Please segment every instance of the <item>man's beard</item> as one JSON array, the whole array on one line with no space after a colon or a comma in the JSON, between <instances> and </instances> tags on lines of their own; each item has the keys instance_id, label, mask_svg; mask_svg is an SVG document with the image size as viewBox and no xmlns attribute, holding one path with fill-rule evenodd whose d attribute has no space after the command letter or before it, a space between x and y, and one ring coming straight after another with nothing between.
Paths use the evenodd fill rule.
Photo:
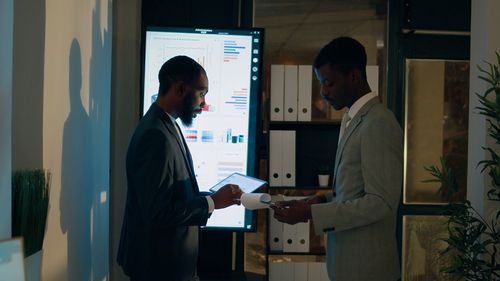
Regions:
<instances>
[{"instance_id":1,"label":"man's beard","mask_svg":"<svg viewBox=\"0 0 500 281\"><path fill-rule=\"evenodd\" d=\"M194 105L194 96L190 93L184 98L182 108L182 112L179 116L182 122L185 126L189 127L191 126L193 122L194 108L193 103Z\"/></svg>"}]
</instances>

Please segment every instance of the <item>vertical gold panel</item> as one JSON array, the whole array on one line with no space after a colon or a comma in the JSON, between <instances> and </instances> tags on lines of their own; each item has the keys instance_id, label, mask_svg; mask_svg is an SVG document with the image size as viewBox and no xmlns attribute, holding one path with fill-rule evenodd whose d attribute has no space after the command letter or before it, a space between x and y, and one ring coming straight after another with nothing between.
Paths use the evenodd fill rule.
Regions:
<instances>
[{"instance_id":1,"label":"vertical gold panel","mask_svg":"<svg viewBox=\"0 0 500 281\"><path fill-rule=\"evenodd\" d=\"M468 89L469 62L457 61L429 60L407 60L406 92L405 145L405 177L404 204L425 204L446 203L450 200L446 195L438 193L440 183L423 183L422 181L433 178L424 168L433 165L440 167L440 157L446 156L448 165L453 169L460 186L460 192L454 199L463 198L465 195L467 152Z\"/></svg>"},{"instance_id":2,"label":"vertical gold panel","mask_svg":"<svg viewBox=\"0 0 500 281\"><path fill-rule=\"evenodd\" d=\"M444 61L424 61L412 60L407 63L407 112L406 135L407 154L406 162L407 168L406 172L407 186L405 197L421 201L438 201L436 197L437 185L432 186L424 184L421 181L429 178L429 174L425 171L423 167L435 163L439 163L439 159L442 154L442 140L443 100L444 78Z\"/></svg>"}]
</instances>

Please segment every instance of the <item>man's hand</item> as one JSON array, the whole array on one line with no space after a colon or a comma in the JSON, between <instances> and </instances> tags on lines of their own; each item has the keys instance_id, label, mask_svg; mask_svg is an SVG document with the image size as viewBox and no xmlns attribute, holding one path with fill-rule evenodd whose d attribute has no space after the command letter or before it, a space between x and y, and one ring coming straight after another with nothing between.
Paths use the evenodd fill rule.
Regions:
<instances>
[{"instance_id":1,"label":"man's hand","mask_svg":"<svg viewBox=\"0 0 500 281\"><path fill-rule=\"evenodd\" d=\"M315 204L325 203L326 202L326 198L324 194L319 194L321 195L315 195L317 196L310 197L306 199L306 202L310 204L310 205Z\"/></svg>"},{"instance_id":2,"label":"man's hand","mask_svg":"<svg viewBox=\"0 0 500 281\"><path fill-rule=\"evenodd\" d=\"M303 222L307 222L311 217L311 207L309 202L304 200L293 200L289 201L279 201L274 204L270 206L274 211L274 218L281 222L287 223L293 225L297 223Z\"/></svg>"},{"instance_id":3,"label":"man's hand","mask_svg":"<svg viewBox=\"0 0 500 281\"><path fill-rule=\"evenodd\" d=\"M240 203L240 198L242 194L242 192L238 185L232 184L227 184L218 190L218 191L211 195L212 200L213 198L215 209L218 209L225 208L231 205L235 204L239 205Z\"/></svg>"}]
</instances>

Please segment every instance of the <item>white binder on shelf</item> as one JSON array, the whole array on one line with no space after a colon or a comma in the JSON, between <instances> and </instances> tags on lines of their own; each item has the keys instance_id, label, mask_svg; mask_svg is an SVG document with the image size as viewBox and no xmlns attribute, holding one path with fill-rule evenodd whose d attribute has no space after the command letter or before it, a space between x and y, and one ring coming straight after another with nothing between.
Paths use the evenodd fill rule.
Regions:
<instances>
[{"instance_id":1,"label":"white binder on shelf","mask_svg":"<svg viewBox=\"0 0 500 281\"><path fill-rule=\"evenodd\" d=\"M295 171L296 149L295 145L296 143L296 131L282 131L282 182L282 186L295 186L296 182L295 181L296 175Z\"/></svg>"},{"instance_id":2,"label":"white binder on shelf","mask_svg":"<svg viewBox=\"0 0 500 281\"><path fill-rule=\"evenodd\" d=\"M297 121L297 111L298 89L298 65L285 65L284 70L284 121Z\"/></svg>"},{"instance_id":3,"label":"white binder on shelf","mask_svg":"<svg viewBox=\"0 0 500 281\"><path fill-rule=\"evenodd\" d=\"M318 278L317 280L326 281L330 281L327 270L326 264L327 263L324 262L320 263L320 271L321 275L319 280Z\"/></svg>"},{"instance_id":4,"label":"white binder on shelf","mask_svg":"<svg viewBox=\"0 0 500 281\"><path fill-rule=\"evenodd\" d=\"M368 65L367 64L366 69L367 80L371 90L377 95L379 95L379 69L378 65Z\"/></svg>"},{"instance_id":5,"label":"white binder on shelf","mask_svg":"<svg viewBox=\"0 0 500 281\"><path fill-rule=\"evenodd\" d=\"M329 281L327 274L325 276L326 270L326 263L322 262L312 262L308 263L308 280L310 281L314 280L315 281ZM327 277L326 278L326 279L323 278Z\"/></svg>"},{"instance_id":6,"label":"white binder on shelf","mask_svg":"<svg viewBox=\"0 0 500 281\"><path fill-rule=\"evenodd\" d=\"M295 252L309 252L310 244L310 223L309 221L305 223L298 223L294 226L296 226L296 246L295 244L296 249Z\"/></svg>"},{"instance_id":7,"label":"white binder on shelf","mask_svg":"<svg viewBox=\"0 0 500 281\"><path fill-rule=\"evenodd\" d=\"M270 130L269 133L269 186L282 186L283 184L282 180L283 176L283 149L282 145L283 139L283 131L274 130Z\"/></svg>"},{"instance_id":8,"label":"white binder on shelf","mask_svg":"<svg viewBox=\"0 0 500 281\"><path fill-rule=\"evenodd\" d=\"M310 222L306 222L304 223L298 223L294 225L287 224L283 224L283 252L309 252L309 228ZM286 201L293 200L300 200L306 198L302 196L286 196L285 199Z\"/></svg>"},{"instance_id":9,"label":"white binder on shelf","mask_svg":"<svg viewBox=\"0 0 500 281\"><path fill-rule=\"evenodd\" d=\"M311 113L312 91L312 65L299 65L298 70L298 121L311 121Z\"/></svg>"},{"instance_id":10,"label":"white binder on shelf","mask_svg":"<svg viewBox=\"0 0 500 281\"><path fill-rule=\"evenodd\" d=\"M287 223L283 224L283 252L295 252L296 250L296 229L295 225L291 225Z\"/></svg>"},{"instance_id":11,"label":"white binder on shelf","mask_svg":"<svg viewBox=\"0 0 500 281\"><path fill-rule=\"evenodd\" d=\"M297 281L308 281L308 262L295 262L294 265L294 280ZM309 280L309 281L313 281L314 280Z\"/></svg>"},{"instance_id":12,"label":"white binder on shelf","mask_svg":"<svg viewBox=\"0 0 500 281\"><path fill-rule=\"evenodd\" d=\"M284 65L271 65L270 101L270 121L284 121L284 112L283 108L284 104Z\"/></svg>"},{"instance_id":13,"label":"white binder on shelf","mask_svg":"<svg viewBox=\"0 0 500 281\"><path fill-rule=\"evenodd\" d=\"M269 242L270 250L273 251L283 251L283 233L284 223L280 222L273 217L274 212L273 211L269 211Z\"/></svg>"},{"instance_id":14,"label":"white binder on shelf","mask_svg":"<svg viewBox=\"0 0 500 281\"><path fill-rule=\"evenodd\" d=\"M315 280L321 281L321 270L320 263L318 262L309 262L308 265L308 280L310 281Z\"/></svg>"},{"instance_id":15,"label":"white binder on shelf","mask_svg":"<svg viewBox=\"0 0 500 281\"><path fill-rule=\"evenodd\" d=\"M282 273L281 280L284 281L294 281L294 274L295 276L294 267L294 263L292 262L283 262L282 265Z\"/></svg>"},{"instance_id":16,"label":"white binder on shelf","mask_svg":"<svg viewBox=\"0 0 500 281\"><path fill-rule=\"evenodd\" d=\"M282 279L283 271L283 263L281 262L269 262L269 266L268 279L270 281L283 281L286 279Z\"/></svg>"}]
</instances>

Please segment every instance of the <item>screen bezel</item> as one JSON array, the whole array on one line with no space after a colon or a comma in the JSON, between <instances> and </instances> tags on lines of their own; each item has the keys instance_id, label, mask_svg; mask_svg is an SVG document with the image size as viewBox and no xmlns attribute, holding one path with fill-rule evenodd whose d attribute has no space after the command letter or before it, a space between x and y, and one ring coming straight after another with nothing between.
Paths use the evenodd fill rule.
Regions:
<instances>
[{"instance_id":1,"label":"screen bezel","mask_svg":"<svg viewBox=\"0 0 500 281\"><path fill-rule=\"evenodd\" d=\"M141 50L140 75L139 120L144 114L144 87L146 44L146 34L148 31L183 32L191 32L197 30L206 32L210 30L210 34L219 34L223 33L238 34L236 33L248 34L252 32L258 31L260 35L259 40L260 40L259 49L260 58L258 62L258 67L257 76L261 79L257 79L256 89L249 91L250 102L249 115L249 132L256 132L253 134L249 134L248 139L247 170L246 174L255 177L255 173L259 170L258 165L259 137L261 130L260 117L261 113L262 75L264 41L264 29L255 27L249 28L215 28L199 26L170 26L149 25L143 27L141 34ZM202 226L202 230L226 230L234 232L256 232L256 218L252 210L245 209L245 223L247 220L251 222L251 228L242 227Z\"/></svg>"}]
</instances>

